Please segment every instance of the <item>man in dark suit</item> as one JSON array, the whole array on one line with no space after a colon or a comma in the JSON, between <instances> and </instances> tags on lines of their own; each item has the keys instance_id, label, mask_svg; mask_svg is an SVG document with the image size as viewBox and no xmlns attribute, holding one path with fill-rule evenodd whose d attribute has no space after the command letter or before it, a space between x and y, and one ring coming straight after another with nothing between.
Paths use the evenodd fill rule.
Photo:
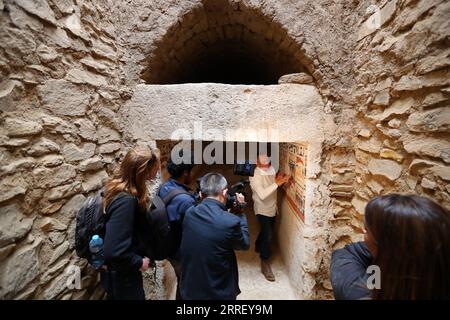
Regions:
<instances>
[{"instance_id":1,"label":"man in dark suit","mask_svg":"<svg viewBox=\"0 0 450 320\"><path fill-rule=\"evenodd\" d=\"M227 180L219 173L208 173L202 178L200 183L201 195L204 199L201 204L188 210L183 221L183 231L180 249L181 263L181 277L180 286L181 298L189 300L194 299L235 300L240 291L238 283L238 271L237 262L234 250L249 250L249 237L247 221L245 214L235 215L226 210ZM238 193L238 201L243 203L244 197Z\"/></svg>"}]
</instances>

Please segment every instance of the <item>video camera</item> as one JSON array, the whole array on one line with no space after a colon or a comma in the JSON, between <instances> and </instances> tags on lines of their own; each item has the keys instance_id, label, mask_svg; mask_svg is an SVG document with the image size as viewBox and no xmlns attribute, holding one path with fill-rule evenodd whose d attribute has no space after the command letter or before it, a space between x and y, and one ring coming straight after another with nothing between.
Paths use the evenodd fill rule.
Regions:
<instances>
[{"instance_id":1,"label":"video camera","mask_svg":"<svg viewBox=\"0 0 450 320\"><path fill-rule=\"evenodd\" d=\"M247 196L246 194L243 190L250 184L249 180L245 180L243 179L238 182L230 187L228 190L226 207L233 213L242 213L246 206L246 202L241 203L237 201L237 197L236 193L240 193L244 195L245 199Z\"/></svg>"},{"instance_id":2,"label":"video camera","mask_svg":"<svg viewBox=\"0 0 450 320\"><path fill-rule=\"evenodd\" d=\"M247 196L244 190L250 183L248 180L243 179L228 188L226 203L226 208L230 210L233 213L238 214L242 213L246 206L246 202L242 203L238 202L236 193L240 193L246 198ZM194 192L194 196L196 203L200 203L201 199L200 194L200 183L201 177L197 179L197 189L195 193Z\"/></svg>"}]
</instances>

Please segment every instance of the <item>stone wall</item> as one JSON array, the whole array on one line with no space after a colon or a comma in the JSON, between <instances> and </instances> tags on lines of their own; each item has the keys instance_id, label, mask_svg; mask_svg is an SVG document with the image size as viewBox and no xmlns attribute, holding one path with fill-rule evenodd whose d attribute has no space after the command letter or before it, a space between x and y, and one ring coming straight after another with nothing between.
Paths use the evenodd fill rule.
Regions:
<instances>
[{"instance_id":1,"label":"stone wall","mask_svg":"<svg viewBox=\"0 0 450 320\"><path fill-rule=\"evenodd\" d=\"M357 212L361 214L364 206L368 199L378 194L399 191L423 194L433 198L446 207L450 205L449 185L450 175L450 67L450 52L449 47L450 25L448 18L450 14L450 3L446 1L391 1L381 9L382 25L379 29L369 34L363 27L360 31L353 72L358 84L353 95L358 102L357 115L357 124L358 136L354 138L356 162L357 184L356 196L352 202Z\"/></svg>"},{"instance_id":2,"label":"stone wall","mask_svg":"<svg viewBox=\"0 0 450 320\"><path fill-rule=\"evenodd\" d=\"M78 260L74 252L74 227L76 210L87 196L96 191L112 170L116 159L127 146L115 114L129 94L124 84L120 59L124 52L117 43L115 28L109 14L107 1L35 0L0 1L0 71L1 75L0 92L0 176L0 298L76 299L99 298L102 294L97 285L97 275L83 262ZM81 267L83 290L70 291L66 288L67 272L72 264Z\"/></svg>"}]
</instances>

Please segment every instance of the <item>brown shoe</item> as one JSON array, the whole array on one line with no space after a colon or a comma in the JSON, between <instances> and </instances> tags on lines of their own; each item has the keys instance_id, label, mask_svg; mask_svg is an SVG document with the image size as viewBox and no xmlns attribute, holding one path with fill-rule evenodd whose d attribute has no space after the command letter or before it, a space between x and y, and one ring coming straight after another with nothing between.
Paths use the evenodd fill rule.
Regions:
<instances>
[{"instance_id":1,"label":"brown shoe","mask_svg":"<svg viewBox=\"0 0 450 320\"><path fill-rule=\"evenodd\" d=\"M273 273L269 263L267 261L261 260L261 271L262 273L268 281L275 281L275 277Z\"/></svg>"}]
</instances>

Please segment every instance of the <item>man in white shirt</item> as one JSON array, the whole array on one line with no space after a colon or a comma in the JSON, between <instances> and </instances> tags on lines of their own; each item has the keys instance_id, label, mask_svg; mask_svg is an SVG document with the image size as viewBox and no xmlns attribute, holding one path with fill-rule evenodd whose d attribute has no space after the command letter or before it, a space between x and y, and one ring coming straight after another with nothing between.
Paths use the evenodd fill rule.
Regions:
<instances>
[{"instance_id":1,"label":"man in white shirt","mask_svg":"<svg viewBox=\"0 0 450 320\"><path fill-rule=\"evenodd\" d=\"M251 188L253 193L254 207L254 211L260 223L261 229L255 244L256 251L260 253L261 263L261 271L268 281L276 281L268 261L271 255L271 246L274 222L277 211L277 189L285 183L289 181L290 177L282 174L277 175L274 168L270 163L270 158L265 154L259 154L257 161L254 176L249 178Z\"/></svg>"}]
</instances>

